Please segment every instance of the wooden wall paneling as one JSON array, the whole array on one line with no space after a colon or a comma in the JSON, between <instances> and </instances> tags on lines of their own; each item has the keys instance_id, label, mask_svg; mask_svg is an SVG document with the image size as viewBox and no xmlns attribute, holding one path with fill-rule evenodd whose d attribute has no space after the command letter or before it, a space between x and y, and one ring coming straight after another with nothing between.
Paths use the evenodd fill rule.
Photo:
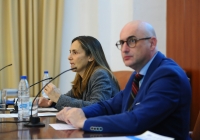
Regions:
<instances>
[{"instance_id":1,"label":"wooden wall paneling","mask_svg":"<svg viewBox=\"0 0 200 140\"><path fill-rule=\"evenodd\" d=\"M191 107L192 105L191 112L191 118L192 128L194 128L194 125L200 109L200 53L199 49L200 45L200 7L200 1L198 0L186 0L186 12L187 10L186 16L186 32L187 30L186 34L189 39L190 37L190 40L188 40L187 44L190 49L191 53L190 57L191 63L191 67L192 85L193 94L192 97L192 102ZM190 30L187 28L188 27L190 27ZM188 35L189 31L191 33Z\"/></svg>"},{"instance_id":2,"label":"wooden wall paneling","mask_svg":"<svg viewBox=\"0 0 200 140\"><path fill-rule=\"evenodd\" d=\"M189 1L185 0L185 22L184 20L185 24L185 39L184 43L187 48L185 49L187 50L186 53L186 60L187 60L185 64L181 64L185 66L183 67L189 66L186 69L190 74L191 81L192 93L191 111L191 115L190 118L191 116L190 123L191 121L190 130L193 130L195 119L194 120L195 116L194 110L195 105L194 105L195 103L194 98L196 93L194 88L194 84L195 78L193 76L195 73L194 69L194 65L191 63L193 63L192 56L196 54L193 54L192 38L192 26L191 26L192 24L191 9L192 11L191 7L191 3L190 5ZM189 18L190 16L190 20Z\"/></svg>"},{"instance_id":3,"label":"wooden wall paneling","mask_svg":"<svg viewBox=\"0 0 200 140\"><path fill-rule=\"evenodd\" d=\"M187 73L191 79L192 94L191 113L191 124L190 129L192 130L194 126L198 113L200 109L200 53L199 49L200 43L200 2L199 0L167 0L167 57L169 57L175 60Z\"/></svg>"},{"instance_id":4,"label":"wooden wall paneling","mask_svg":"<svg viewBox=\"0 0 200 140\"><path fill-rule=\"evenodd\" d=\"M184 7L183 3L180 2L183 0L167 0L167 50L167 57L174 59L177 63L181 63L179 61L183 60L181 59L179 60L178 58L182 58L184 57L182 51L184 51L178 48L185 46L184 45L184 13ZM180 10L175 10L175 9L179 9Z\"/></svg>"}]
</instances>

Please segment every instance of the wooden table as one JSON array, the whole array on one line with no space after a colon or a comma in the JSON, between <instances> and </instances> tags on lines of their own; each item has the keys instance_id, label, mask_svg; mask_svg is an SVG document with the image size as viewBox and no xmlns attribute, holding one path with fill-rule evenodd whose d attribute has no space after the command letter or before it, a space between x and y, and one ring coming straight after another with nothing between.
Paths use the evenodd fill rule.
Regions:
<instances>
[{"instance_id":1,"label":"wooden table","mask_svg":"<svg viewBox=\"0 0 200 140\"><path fill-rule=\"evenodd\" d=\"M57 117L40 117L40 122L44 123L45 125L45 127L26 127L21 123L0 123L0 140L17 139L51 139L70 138L80 138L97 137L101 137L120 136L126 136L131 134L115 134L97 133L91 133L85 132L81 130L56 130L49 125L49 124L59 122L61 122L55 118ZM17 121L17 118L0 118L0 122L9 121ZM1 111L0 112L1 113L5 113L7 112Z\"/></svg>"}]
</instances>

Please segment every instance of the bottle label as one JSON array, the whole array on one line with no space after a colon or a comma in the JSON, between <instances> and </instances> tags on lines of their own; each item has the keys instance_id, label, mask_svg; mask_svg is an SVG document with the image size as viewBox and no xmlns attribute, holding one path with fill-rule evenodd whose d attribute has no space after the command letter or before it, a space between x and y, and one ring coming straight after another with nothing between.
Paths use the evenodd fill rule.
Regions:
<instances>
[{"instance_id":1,"label":"bottle label","mask_svg":"<svg viewBox=\"0 0 200 140\"><path fill-rule=\"evenodd\" d=\"M27 104L20 104L20 108L27 108Z\"/></svg>"}]
</instances>

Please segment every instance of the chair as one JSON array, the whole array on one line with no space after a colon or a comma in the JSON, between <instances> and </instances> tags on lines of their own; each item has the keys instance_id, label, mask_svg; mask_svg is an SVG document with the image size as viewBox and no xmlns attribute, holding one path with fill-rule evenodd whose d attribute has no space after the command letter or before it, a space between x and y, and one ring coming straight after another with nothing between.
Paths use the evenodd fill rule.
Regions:
<instances>
[{"instance_id":1,"label":"chair","mask_svg":"<svg viewBox=\"0 0 200 140\"><path fill-rule=\"evenodd\" d=\"M192 140L200 140L200 110L196 121L195 124L194 128L192 132L190 132L190 137L191 135Z\"/></svg>"},{"instance_id":2,"label":"chair","mask_svg":"<svg viewBox=\"0 0 200 140\"><path fill-rule=\"evenodd\" d=\"M133 72L134 71L116 71L112 73L114 74L114 75L118 81L120 88L120 90L123 90L125 87L130 77Z\"/></svg>"}]
</instances>

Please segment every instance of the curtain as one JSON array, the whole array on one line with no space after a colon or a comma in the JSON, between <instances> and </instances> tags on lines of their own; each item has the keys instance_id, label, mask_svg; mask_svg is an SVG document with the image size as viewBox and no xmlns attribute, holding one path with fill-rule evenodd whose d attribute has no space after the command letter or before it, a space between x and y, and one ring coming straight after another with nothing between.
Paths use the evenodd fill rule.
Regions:
<instances>
[{"instance_id":1,"label":"curtain","mask_svg":"<svg viewBox=\"0 0 200 140\"><path fill-rule=\"evenodd\" d=\"M28 78L29 86L43 79L44 70L48 70L51 77L53 77L60 73L60 61L62 29L63 18L64 0L0 0L0 64L0 68L12 63L12 66L6 68L0 72L0 89L11 88L17 89L21 75L26 75ZM30 88L30 96L35 96L39 92L42 87L41 83ZM56 85L58 85L58 79L52 82Z\"/></svg>"}]
</instances>

